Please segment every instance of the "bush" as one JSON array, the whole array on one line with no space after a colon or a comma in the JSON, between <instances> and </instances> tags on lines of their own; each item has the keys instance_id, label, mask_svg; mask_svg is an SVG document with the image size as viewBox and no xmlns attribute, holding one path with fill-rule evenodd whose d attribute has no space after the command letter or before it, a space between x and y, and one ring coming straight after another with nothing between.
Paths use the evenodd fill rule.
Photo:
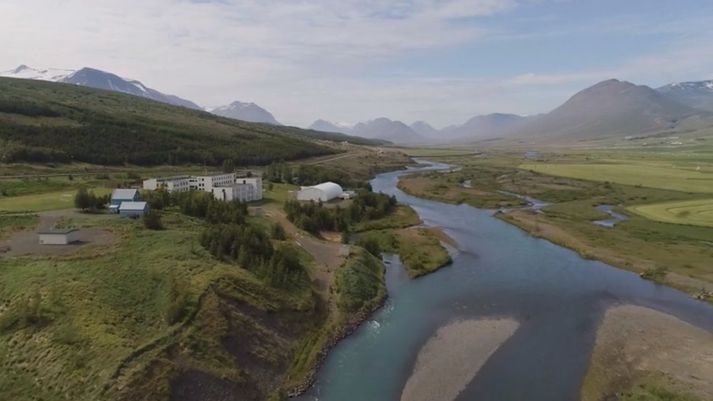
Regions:
<instances>
[{"instance_id":1,"label":"bush","mask_svg":"<svg viewBox=\"0 0 713 401\"><path fill-rule=\"evenodd\" d=\"M150 210L145 213L143 217L143 221L145 228L152 230L161 230L164 228L162 223L161 216L160 212L156 210Z\"/></svg>"},{"instance_id":2,"label":"bush","mask_svg":"<svg viewBox=\"0 0 713 401\"><path fill-rule=\"evenodd\" d=\"M279 223L274 223L272 227L271 234L271 235L274 240L283 241L287 239L287 237L286 232L283 226Z\"/></svg>"},{"instance_id":3,"label":"bush","mask_svg":"<svg viewBox=\"0 0 713 401\"><path fill-rule=\"evenodd\" d=\"M358 243L356 244L362 247L372 255L380 259L382 250L378 240L375 238L370 236L366 236L359 239Z\"/></svg>"},{"instance_id":4,"label":"bush","mask_svg":"<svg viewBox=\"0 0 713 401\"><path fill-rule=\"evenodd\" d=\"M76 194L74 200L75 207L84 211L95 211L99 210L104 209L109 201L109 196L97 196L91 191L84 188L80 188Z\"/></svg>"}]
</instances>

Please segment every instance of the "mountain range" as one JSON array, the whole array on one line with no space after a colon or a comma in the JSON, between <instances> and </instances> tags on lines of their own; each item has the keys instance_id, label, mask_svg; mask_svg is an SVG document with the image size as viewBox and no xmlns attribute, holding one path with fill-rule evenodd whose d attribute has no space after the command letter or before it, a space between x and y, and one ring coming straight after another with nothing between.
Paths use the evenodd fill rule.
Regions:
<instances>
[{"instance_id":1,"label":"mountain range","mask_svg":"<svg viewBox=\"0 0 713 401\"><path fill-rule=\"evenodd\" d=\"M656 89L610 78L577 93L561 105L548 113L530 116L501 113L477 115L462 123L438 129L423 120L410 124L382 117L352 124L335 123L321 119L314 122L309 128L316 131L339 133L409 145L466 143L488 140L512 139L529 142L557 141L561 142L595 140L639 135L667 131L693 130L713 126L713 80L673 83ZM202 110L196 103L149 88L137 80L126 79L112 73L86 67L79 70L53 69L36 69L23 65L12 70L0 72L0 76L59 82L129 94L173 105ZM214 115L245 121L281 125L270 112L254 103L236 102L209 110Z\"/></svg>"},{"instance_id":2,"label":"mountain range","mask_svg":"<svg viewBox=\"0 0 713 401\"><path fill-rule=\"evenodd\" d=\"M617 138L668 131L694 130L713 126L713 81L675 83L656 89L615 79L610 79L596 84L577 93L561 105L548 113L530 116L500 113L478 115L459 125L452 125L438 130L424 121L417 121L408 126L404 123L383 118L357 124L352 127L334 124L324 120L318 120L310 128L319 130L347 133L370 138L379 138L402 144L445 144L470 143L485 140L510 139L527 142L556 142L560 143Z\"/></svg>"},{"instance_id":3,"label":"mountain range","mask_svg":"<svg viewBox=\"0 0 713 401\"><path fill-rule=\"evenodd\" d=\"M0 77L40 80L63 83L122 93L141 97L168 104L199 110L203 110L202 107L193 102L174 95L166 94L146 86L140 81L121 77L113 73L87 67L78 70L60 69L36 69L23 64L12 70L0 72ZM267 123L275 125L280 125L269 112L253 103L245 103L237 101L229 105L216 108L208 111L220 116L252 122Z\"/></svg>"}]
</instances>

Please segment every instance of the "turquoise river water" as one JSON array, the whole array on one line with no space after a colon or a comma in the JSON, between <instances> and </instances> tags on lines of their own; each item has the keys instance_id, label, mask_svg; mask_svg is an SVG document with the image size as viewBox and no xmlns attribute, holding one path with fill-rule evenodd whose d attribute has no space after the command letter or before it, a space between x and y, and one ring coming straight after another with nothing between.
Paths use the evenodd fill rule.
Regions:
<instances>
[{"instance_id":1,"label":"turquoise river water","mask_svg":"<svg viewBox=\"0 0 713 401\"><path fill-rule=\"evenodd\" d=\"M409 279L397 258L388 258L386 272L389 298L385 306L377 312L352 335L338 344L331 352L320 370L315 385L298 401L396 401L413 369L416 357L422 345L442 326L454 320L484 317L512 317L520 322L520 328L489 360L459 396L457 401L574 401L578 399L581 382L587 367L598 323L607 307L616 303L637 304L662 311L713 332L713 307L678 291L641 279L637 275L598 262L583 259L574 252L541 239L534 238L517 228L493 217L493 212L464 205L452 205L408 196L396 188L398 177L419 169L380 174L372 182L373 190L396 195L399 201L414 208L426 225L441 228L458 243L453 264L435 273L416 280ZM446 165L432 164L422 169L447 169Z\"/></svg>"}]
</instances>

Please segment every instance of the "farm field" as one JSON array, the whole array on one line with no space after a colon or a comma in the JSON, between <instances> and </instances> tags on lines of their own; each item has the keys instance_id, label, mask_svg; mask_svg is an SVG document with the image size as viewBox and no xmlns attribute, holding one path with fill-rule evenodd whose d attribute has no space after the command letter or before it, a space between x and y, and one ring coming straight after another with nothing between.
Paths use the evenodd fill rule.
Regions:
<instances>
[{"instance_id":1,"label":"farm field","mask_svg":"<svg viewBox=\"0 0 713 401\"><path fill-rule=\"evenodd\" d=\"M713 193L713 172L706 170L698 171L694 168L685 168L652 164L621 162L623 163L602 163L598 164L580 163L542 163L528 163L520 165L521 169L530 170L543 174L572 178L604 182L613 182L621 184L671 190L675 191L705 193Z\"/></svg>"},{"instance_id":2,"label":"farm field","mask_svg":"<svg viewBox=\"0 0 713 401\"><path fill-rule=\"evenodd\" d=\"M626 209L641 216L656 221L668 223L713 227L713 199L701 199L703 200L680 201L668 202L652 204L631 206Z\"/></svg>"},{"instance_id":3,"label":"farm field","mask_svg":"<svg viewBox=\"0 0 713 401\"><path fill-rule=\"evenodd\" d=\"M75 190L64 190L45 193L10 197L0 197L0 212L33 212L55 210L72 208L74 204L74 200ZM98 195L105 195L111 193L111 190L106 188L94 188L94 193Z\"/></svg>"}]
</instances>

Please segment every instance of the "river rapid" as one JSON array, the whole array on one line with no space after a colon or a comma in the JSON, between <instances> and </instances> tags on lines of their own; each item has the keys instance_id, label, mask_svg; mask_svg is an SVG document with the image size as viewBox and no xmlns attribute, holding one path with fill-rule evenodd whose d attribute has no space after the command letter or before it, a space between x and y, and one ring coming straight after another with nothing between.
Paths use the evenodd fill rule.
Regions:
<instances>
[{"instance_id":1,"label":"river rapid","mask_svg":"<svg viewBox=\"0 0 713 401\"><path fill-rule=\"evenodd\" d=\"M405 194L397 188L399 176L417 171L451 169L448 165L431 163L424 167L378 175L371 182L374 191L395 195L398 201L413 207L426 225L440 228L457 242L452 264L433 274L414 280L409 279L396 256L387 258L386 278L389 294L387 304L332 350L318 373L315 385L297 400L304 401L398 401L421 348L440 327L457 320L487 318L510 318L519 321L519 329L492 356L456 399L462 401L572 401L579 400L580 386L588 364L598 324L606 308L615 304L634 304L656 309L713 332L713 307L676 290L641 279L638 275L595 261L585 260L574 252L530 235L494 217L493 211L477 209L466 205L452 205L418 198Z\"/></svg>"}]
</instances>

